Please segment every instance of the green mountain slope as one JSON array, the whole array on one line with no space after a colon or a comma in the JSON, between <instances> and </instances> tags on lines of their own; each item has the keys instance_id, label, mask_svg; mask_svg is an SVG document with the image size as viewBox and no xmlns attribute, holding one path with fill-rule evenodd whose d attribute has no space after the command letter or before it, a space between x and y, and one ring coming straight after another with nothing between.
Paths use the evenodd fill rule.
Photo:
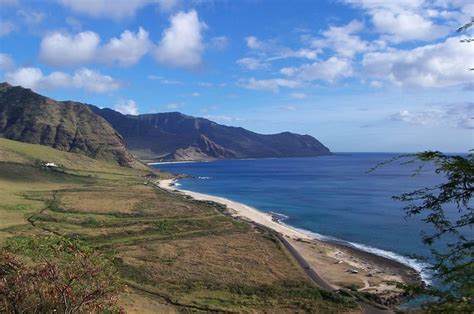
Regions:
<instances>
[{"instance_id":1,"label":"green mountain slope","mask_svg":"<svg viewBox=\"0 0 474 314\"><path fill-rule=\"evenodd\" d=\"M81 153L92 158L113 161L122 166L134 167L134 166L142 167L128 151L121 136L102 118L93 113L87 105L75 102L59 102L33 92L20 86L14 87L6 83L0 83L0 137L28 143L45 145L62 151Z\"/></svg>"}]
</instances>

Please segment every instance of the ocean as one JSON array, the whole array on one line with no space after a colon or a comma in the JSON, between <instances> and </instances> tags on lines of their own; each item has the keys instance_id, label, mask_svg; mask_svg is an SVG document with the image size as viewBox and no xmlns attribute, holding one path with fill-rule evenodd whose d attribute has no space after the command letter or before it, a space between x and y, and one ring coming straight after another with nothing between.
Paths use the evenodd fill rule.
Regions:
<instances>
[{"instance_id":1,"label":"ocean","mask_svg":"<svg viewBox=\"0 0 474 314\"><path fill-rule=\"evenodd\" d=\"M421 272L424 280L430 283L430 273L424 269L429 261L423 261L413 255L430 258L430 249L421 242L421 231L433 231L418 217L407 218L402 208L404 204L391 197L420 188L435 185L443 180L442 176L434 173L432 165L428 165L419 175L413 177L413 171L417 168L416 164L402 165L398 162L391 163L379 168L373 172L367 172L380 163L398 155L385 153L339 153L331 156L299 158L228 160L207 162L167 163L155 165L159 169L177 174L188 174L196 178L178 180L179 188L226 198L243 203L274 215L284 223L312 234L316 238L339 242L402 262Z\"/></svg>"}]
</instances>

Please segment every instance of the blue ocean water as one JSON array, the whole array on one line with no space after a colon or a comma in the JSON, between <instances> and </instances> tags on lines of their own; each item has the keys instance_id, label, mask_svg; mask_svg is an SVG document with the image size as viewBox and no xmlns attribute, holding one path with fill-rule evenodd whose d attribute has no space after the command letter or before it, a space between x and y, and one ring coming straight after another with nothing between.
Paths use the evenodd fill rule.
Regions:
<instances>
[{"instance_id":1,"label":"blue ocean water","mask_svg":"<svg viewBox=\"0 0 474 314\"><path fill-rule=\"evenodd\" d=\"M429 256L429 248L422 243L420 234L422 230L430 232L428 226L421 221L421 217L404 218L403 204L391 197L419 188L435 185L444 179L435 173L430 165L417 176L412 175L417 165L400 165L400 163L390 163L373 172L366 172L378 164L397 155L384 153L342 153L329 156L310 158L257 159L249 160L228 160L208 162L178 163L159 164L154 167L177 174L187 174L197 177L193 179L181 179L179 188L227 198L247 204L260 210L284 217L283 222L294 227L314 233L315 237L324 237L349 243L360 248L401 261L421 271L423 263L409 257L413 255ZM430 274L424 273L426 280Z\"/></svg>"}]
</instances>

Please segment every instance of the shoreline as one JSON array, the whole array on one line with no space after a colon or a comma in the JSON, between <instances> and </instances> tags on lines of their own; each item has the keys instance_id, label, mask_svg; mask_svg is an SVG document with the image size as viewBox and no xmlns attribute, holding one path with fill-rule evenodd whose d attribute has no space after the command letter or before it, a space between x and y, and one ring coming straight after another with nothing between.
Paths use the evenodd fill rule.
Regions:
<instances>
[{"instance_id":1,"label":"shoreline","mask_svg":"<svg viewBox=\"0 0 474 314\"><path fill-rule=\"evenodd\" d=\"M185 190L178 189L175 184L178 178L159 180L158 186L162 189L172 192L177 192L191 197L196 200L216 202L225 205L230 215L235 218L240 219L266 227L281 235L307 262L312 269L319 275L334 289L357 287L359 291L370 292L380 297L389 305L395 305L400 299L402 291L392 284L386 283L395 281L401 283L418 282L422 279L420 272L410 266L399 261L364 250L349 242L332 240L330 237L326 237L296 228L285 224L278 219L278 213L272 214L266 213L250 206L221 197Z\"/></svg>"},{"instance_id":2,"label":"shoreline","mask_svg":"<svg viewBox=\"0 0 474 314\"><path fill-rule=\"evenodd\" d=\"M301 238L307 240L312 240L311 236L307 235L302 232L280 223L269 214L260 211L247 205L224 198L186 190L177 189L175 186L176 179L166 179L159 182L159 187L166 190L171 191L175 190L192 197L197 200L204 201L212 201L226 205L232 216L251 221L265 226L293 239Z\"/></svg>"}]
</instances>

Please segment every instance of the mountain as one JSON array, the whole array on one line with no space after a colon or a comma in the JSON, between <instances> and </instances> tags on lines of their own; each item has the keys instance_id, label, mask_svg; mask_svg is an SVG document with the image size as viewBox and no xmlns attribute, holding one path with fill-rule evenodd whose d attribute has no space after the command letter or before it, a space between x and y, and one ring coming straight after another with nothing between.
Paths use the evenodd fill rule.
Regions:
<instances>
[{"instance_id":1,"label":"mountain","mask_svg":"<svg viewBox=\"0 0 474 314\"><path fill-rule=\"evenodd\" d=\"M60 102L51 99L19 86L12 86L7 83L0 83L0 137L27 143L46 145L62 151L81 153L92 158L113 161L123 166L134 167L143 167L128 151L122 138L107 121L97 115L85 104L70 101Z\"/></svg>"},{"instance_id":2,"label":"mountain","mask_svg":"<svg viewBox=\"0 0 474 314\"><path fill-rule=\"evenodd\" d=\"M238 158L291 157L318 156L330 154L330 150L312 136L295 134L290 132L268 135L259 134L240 127L233 127L221 125L206 119L189 116L177 112L134 115L124 115L108 108L102 109L90 106L93 111L108 121L123 137L129 149L140 158L148 160L200 160Z\"/></svg>"}]
</instances>

